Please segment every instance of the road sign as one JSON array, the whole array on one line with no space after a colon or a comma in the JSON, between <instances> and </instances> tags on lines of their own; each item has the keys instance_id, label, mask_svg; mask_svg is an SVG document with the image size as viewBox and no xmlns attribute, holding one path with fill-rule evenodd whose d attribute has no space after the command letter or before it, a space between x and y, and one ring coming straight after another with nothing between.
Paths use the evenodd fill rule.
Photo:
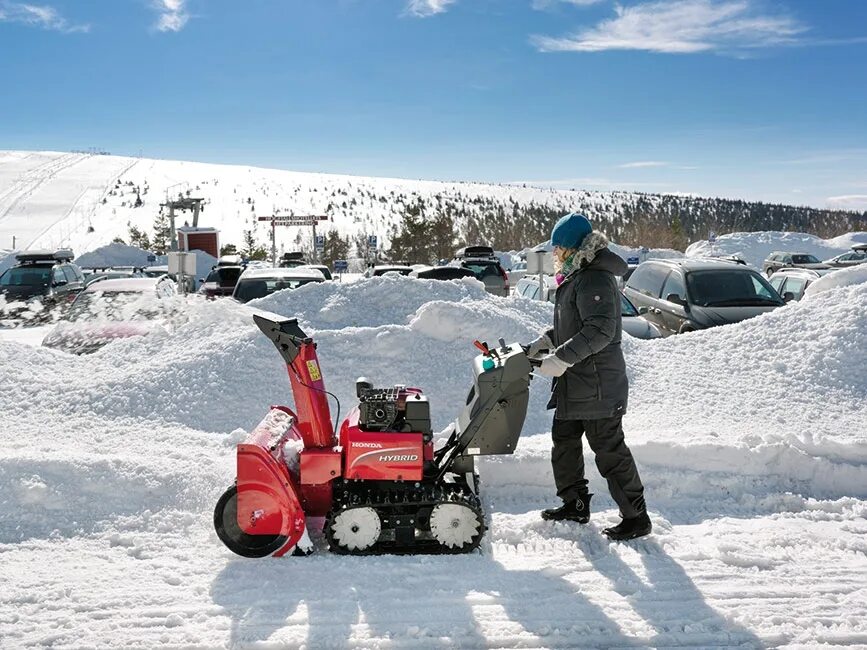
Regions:
<instances>
[{"instance_id":1,"label":"road sign","mask_svg":"<svg viewBox=\"0 0 867 650\"><path fill-rule=\"evenodd\" d=\"M156 261L156 256L151 254L147 256L147 262L152 263Z\"/></svg>"},{"instance_id":2,"label":"road sign","mask_svg":"<svg viewBox=\"0 0 867 650\"><path fill-rule=\"evenodd\" d=\"M636 256L632 256L634 257L628 257L626 261L627 261L627 264L634 265L638 265L640 262L640 258Z\"/></svg>"},{"instance_id":3,"label":"road sign","mask_svg":"<svg viewBox=\"0 0 867 650\"><path fill-rule=\"evenodd\" d=\"M708 235L708 242L712 244L715 243L716 239L717 239L717 235L714 231L710 231Z\"/></svg>"},{"instance_id":4,"label":"road sign","mask_svg":"<svg viewBox=\"0 0 867 650\"><path fill-rule=\"evenodd\" d=\"M325 236L321 235L317 235L315 238L315 248L320 251L324 249L325 245Z\"/></svg>"},{"instance_id":5,"label":"road sign","mask_svg":"<svg viewBox=\"0 0 867 650\"><path fill-rule=\"evenodd\" d=\"M347 260L334 260L334 270L337 272L345 272L348 268L348 264Z\"/></svg>"},{"instance_id":6,"label":"road sign","mask_svg":"<svg viewBox=\"0 0 867 650\"><path fill-rule=\"evenodd\" d=\"M378 244L378 239L376 235L369 235L368 238L368 248L371 249L376 249Z\"/></svg>"},{"instance_id":7,"label":"road sign","mask_svg":"<svg viewBox=\"0 0 867 650\"><path fill-rule=\"evenodd\" d=\"M277 225L314 225L320 221L324 221L329 218L324 215L273 215L269 216L258 216L257 221L272 222Z\"/></svg>"}]
</instances>

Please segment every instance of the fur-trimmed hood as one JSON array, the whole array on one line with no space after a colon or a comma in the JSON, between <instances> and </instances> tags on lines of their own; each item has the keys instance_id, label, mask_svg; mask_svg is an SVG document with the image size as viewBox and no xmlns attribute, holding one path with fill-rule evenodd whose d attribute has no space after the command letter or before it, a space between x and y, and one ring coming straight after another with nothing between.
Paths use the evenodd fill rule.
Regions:
<instances>
[{"instance_id":1,"label":"fur-trimmed hood","mask_svg":"<svg viewBox=\"0 0 867 650\"><path fill-rule=\"evenodd\" d=\"M574 266L570 275L587 268L596 268L610 272L616 276L623 276L629 267L621 257L608 250L609 240L603 233L595 231L586 236L575 253Z\"/></svg>"}]
</instances>

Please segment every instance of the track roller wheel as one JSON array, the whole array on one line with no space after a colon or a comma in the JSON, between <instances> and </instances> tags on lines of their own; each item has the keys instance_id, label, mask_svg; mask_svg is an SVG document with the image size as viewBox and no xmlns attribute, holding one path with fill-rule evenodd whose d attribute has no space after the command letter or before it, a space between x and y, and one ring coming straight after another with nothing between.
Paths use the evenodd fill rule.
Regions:
<instances>
[{"instance_id":1,"label":"track roller wheel","mask_svg":"<svg viewBox=\"0 0 867 650\"><path fill-rule=\"evenodd\" d=\"M470 550L478 545L484 532L484 523L480 513L467 505L459 503L440 503L433 508L430 517L430 530L436 540L452 552L458 552Z\"/></svg>"},{"instance_id":2,"label":"track roller wheel","mask_svg":"<svg viewBox=\"0 0 867 650\"><path fill-rule=\"evenodd\" d=\"M363 553L375 545L379 539L381 532L381 521L379 515L373 507L352 507L330 515L326 523L326 535L332 550L344 553Z\"/></svg>"}]
</instances>

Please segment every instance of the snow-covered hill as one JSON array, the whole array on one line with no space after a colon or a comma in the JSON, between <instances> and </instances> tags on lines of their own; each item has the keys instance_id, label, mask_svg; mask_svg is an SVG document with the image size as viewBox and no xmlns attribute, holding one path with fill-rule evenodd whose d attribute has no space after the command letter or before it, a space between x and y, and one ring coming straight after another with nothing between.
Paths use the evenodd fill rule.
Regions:
<instances>
[{"instance_id":1,"label":"snow-covered hill","mask_svg":"<svg viewBox=\"0 0 867 650\"><path fill-rule=\"evenodd\" d=\"M13 236L18 249L69 245L76 253L89 251L111 242L115 237L128 238L128 223L150 232L161 203L182 193L204 198L207 203L199 224L219 228L222 243L242 244L243 231L253 229L260 243L268 241L271 227L255 220L258 215L285 214L323 214L331 219L323 230L334 229L345 235L364 233L378 236L380 243L387 243L390 227L420 198L432 205L455 205L471 215L482 213L481 200L487 201L484 208L501 207L511 214L512 204L545 206L565 212L579 199L593 216L602 219L612 204L634 202L638 195L624 192L582 192L468 183L450 183L305 173L248 167L98 155L0 151L0 249L13 249ZM278 228L278 246L293 248L298 237L308 244L312 233L309 228ZM135 209L137 188L144 205Z\"/></svg>"},{"instance_id":2,"label":"snow-covered hill","mask_svg":"<svg viewBox=\"0 0 867 650\"><path fill-rule=\"evenodd\" d=\"M624 340L632 390L625 428L645 480L655 534L632 543L609 544L600 529L617 519L616 508L589 462L594 514L589 526L543 522L537 511L555 501L550 466L550 413L544 410L548 381L533 380L529 413L516 455L482 460L482 498L491 523L482 552L460 557L342 557L319 548L312 557L254 561L233 557L219 542L210 523L213 504L234 476L234 446L271 404L290 401L285 368L273 347L252 325L250 308L227 301L190 303L190 322L176 333L118 342L87 358L0 341L0 646L167 648L206 647L775 647L858 646L867 642L867 366L867 284L834 287L744 323L662 340ZM551 305L486 295L478 282L442 283L387 276L351 285L311 285L260 300L256 307L298 317L317 342L324 378L346 409L353 403L355 377L422 386L431 397L435 428L443 429L464 403L474 338L526 341L552 319Z\"/></svg>"},{"instance_id":3,"label":"snow-covered hill","mask_svg":"<svg viewBox=\"0 0 867 650\"><path fill-rule=\"evenodd\" d=\"M75 153L0 151L0 253L13 249L68 246L77 254L95 250L118 237L128 242L130 225L151 235L161 202L180 195L204 198L206 205L199 224L219 228L222 244L243 245L243 231L252 230L259 245L268 245L271 227L255 218L278 213L328 215L328 222L320 224L319 234L332 229L344 236L377 235L380 247L388 247L393 228L407 213L420 210L427 215L451 214L458 239L486 240L506 250L531 245L543 237L555 216L574 210L583 211L616 242L659 247L683 246L711 230L723 231L780 228L839 233L856 228L863 223L860 215L693 197L648 195L628 192L598 192L545 189L522 186L387 179L294 172L260 168ZM311 245L312 229L305 227L278 227L278 248L290 250ZM513 227L518 229L498 245L494 239ZM179 213L178 226L191 217L190 213Z\"/></svg>"}]
</instances>

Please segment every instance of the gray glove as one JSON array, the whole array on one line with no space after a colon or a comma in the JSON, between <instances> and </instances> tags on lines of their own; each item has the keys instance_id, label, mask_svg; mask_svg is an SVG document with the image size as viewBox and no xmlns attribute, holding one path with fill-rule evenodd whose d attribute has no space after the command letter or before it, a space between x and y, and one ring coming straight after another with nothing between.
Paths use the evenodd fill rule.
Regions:
<instances>
[{"instance_id":1,"label":"gray glove","mask_svg":"<svg viewBox=\"0 0 867 650\"><path fill-rule=\"evenodd\" d=\"M552 377L561 377L571 365L562 360L555 355L551 354L544 357L538 369L539 373L545 376Z\"/></svg>"},{"instance_id":2,"label":"gray glove","mask_svg":"<svg viewBox=\"0 0 867 650\"><path fill-rule=\"evenodd\" d=\"M538 338L531 342L528 346L527 356L531 358L538 358L542 352L552 349L554 347L553 343L547 334L543 334Z\"/></svg>"}]
</instances>

